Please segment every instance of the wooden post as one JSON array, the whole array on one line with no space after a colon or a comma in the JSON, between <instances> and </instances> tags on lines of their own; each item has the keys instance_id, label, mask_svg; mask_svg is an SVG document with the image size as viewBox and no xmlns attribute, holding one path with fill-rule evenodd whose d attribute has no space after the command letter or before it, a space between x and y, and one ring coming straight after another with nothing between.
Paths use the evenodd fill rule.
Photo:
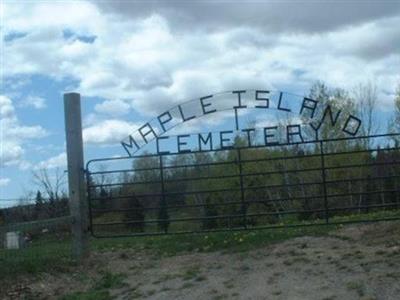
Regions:
<instances>
[{"instance_id":1,"label":"wooden post","mask_svg":"<svg viewBox=\"0 0 400 300\"><path fill-rule=\"evenodd\" d=\"M84 175L84 169L83 148L81 116L80 94L76 93L68 93L64 95L64 102L65 124L68 171L69 195L69 204L72 217L72 252L74 257L79 260L83 259L89 255L88 231L88 211Z\"/></svg>"}]
</instances>

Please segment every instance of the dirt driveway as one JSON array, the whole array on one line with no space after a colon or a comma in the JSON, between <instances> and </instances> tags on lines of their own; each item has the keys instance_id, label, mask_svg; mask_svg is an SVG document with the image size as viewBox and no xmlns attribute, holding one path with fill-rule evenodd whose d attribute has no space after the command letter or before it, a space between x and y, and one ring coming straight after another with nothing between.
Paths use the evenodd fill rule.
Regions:
<instances>
[{"instance_id":1,"label":"dirt driveway","mask_svg":"<svg viewBox=\"0 0 400 300\"><path fill-rule=\"evenodd\" d=\"M381 223L379 224L357 225L345 227L324 237L301 237L265 247L238 253L217 252L209 253L196 253L160 258L153 255L125 250L95 254L88 265L73 274L63 274L59 276L46 275L29 284L29 289L37 298L58 299L74 290L86 290L102 272L119 273L120 283L117 288L111 284L107 287L107 293L113 299L273 299L302 299L306 300L319 299L391 299L396 300L400 299L400 223ZM90 299L77 297L68 299Z\"/></svg>"}]
</instances>

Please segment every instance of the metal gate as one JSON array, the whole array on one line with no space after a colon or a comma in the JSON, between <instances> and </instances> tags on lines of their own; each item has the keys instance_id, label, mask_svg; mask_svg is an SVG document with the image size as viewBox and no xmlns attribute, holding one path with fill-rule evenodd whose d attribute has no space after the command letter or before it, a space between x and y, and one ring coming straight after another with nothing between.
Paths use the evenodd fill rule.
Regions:
<instances>
[{"instance_id":1,"label":"metal gate","mask_svg":"<svg viewBox=\"0 0 400 300\"><path fill-rule=\"evenodd\" d=\"M290 226L304 226L400 219L400 165L400 151L396 140L400 134L366 136L246 148L242 147L211 151L193 151L189 153L94 159L87 163L87 186L90 214L90 230L95 237L133 236L271 228Z\"/></svg>"}]
</instances>

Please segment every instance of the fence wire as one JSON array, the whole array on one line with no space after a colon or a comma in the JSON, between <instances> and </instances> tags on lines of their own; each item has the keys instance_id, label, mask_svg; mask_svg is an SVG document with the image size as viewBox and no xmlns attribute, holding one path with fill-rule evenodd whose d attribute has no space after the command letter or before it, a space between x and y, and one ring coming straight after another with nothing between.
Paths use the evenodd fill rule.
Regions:
<instances>
[{"instance_id":1,"label":"fence wire","mask_svg":"<svg viewBox=\"0 0 400 300\"><path fill-rule=\"evenodd\" d=\"M15 201L12 199L0 199L0 281L7 280L14 277L14 275L44 271L56 270L65 261L71 260L71 237L70 226L71 218L69 214L68 202L67 198L54 200L44 199L21 199ZM2 284L0 290L7 287Z\"/></svg>"}]
</instances>

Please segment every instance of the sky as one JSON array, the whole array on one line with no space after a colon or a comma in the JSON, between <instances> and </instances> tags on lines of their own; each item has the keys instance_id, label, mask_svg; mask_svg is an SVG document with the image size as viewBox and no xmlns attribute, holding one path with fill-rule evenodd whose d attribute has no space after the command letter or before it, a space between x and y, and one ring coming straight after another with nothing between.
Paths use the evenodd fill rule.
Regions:
<instances>
[{"instance_id":1,"label":"sky","mask_svg":"<svg viewBox=\"0 0 400 300\"><path fill-rule=\"evenodd\" d=\"M223 91L247 89L263 89L282 90L305 96L314 82L321 79L329 86L353 91L357 85L372 82L377 86L379 119L382 123L391 117L396 89L400 81L400 1L248 1L16 1L5 0L0 3L1 22L0 55L1 84L0 97L0 199L13 199L25 196L37 189L32 180L32 173L44 167L50 170L66 169L63 98L65 92L78 92L82 95L83 133L85 161L95 158L116 156L125 154L120 142L144 123L170 108L186 100ZM201 122L186 125L184 130L203 131ZM213 119L212 126L218 126L219 119Z\"/></svg>"}]
</instances>

